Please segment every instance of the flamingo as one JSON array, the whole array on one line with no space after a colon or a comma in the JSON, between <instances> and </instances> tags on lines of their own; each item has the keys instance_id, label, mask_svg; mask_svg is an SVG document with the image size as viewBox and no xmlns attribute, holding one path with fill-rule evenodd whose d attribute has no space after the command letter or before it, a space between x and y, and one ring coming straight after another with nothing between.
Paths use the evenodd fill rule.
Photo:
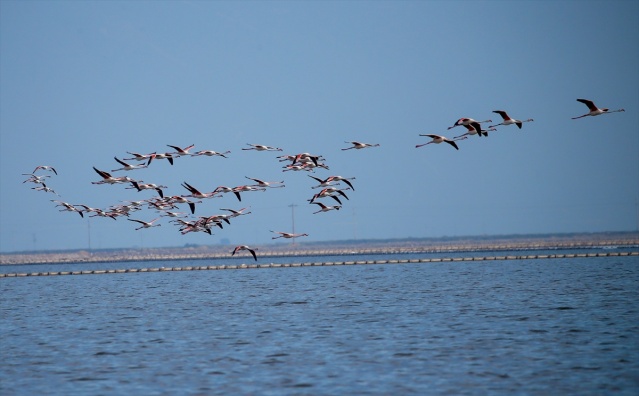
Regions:
<instances>
[{"instance_id":1,"label":"flamingo","mask_svg":"<svg viewBox=\"0 0 639 396\"><path fill-rule=\"evenodd\" d=\"M88 217L106 217L114 219L112 220L117 220L116 217L120 214L116 212L107 212L101 209L96 209L95 212L97 214Z\"/></svg>"},{"instance_id":2,"label":"flamingo","mask_svg":"<svg viewBox=\"0 0 639 396\"><path fill-rule=\"evenodd\" d=\"M232 191L236 196L238 199L238 201L242 201L241 200L240 192L257 191L266 191L266 188L247 185L241 185L243 186L238 186L233 188Z\"/></svg>"},{"instance_id":3,"label":"flamingo","mask_svg":"<svg viewBox=\"0 0 639 396\"><path fill-rule=\"evenodd\" d=\"M93 208L83 204L79 204L75 206L83 207L84 208L83 212L87 212L89 213L93 212L98 213L102 211L102 210L97 208Z\"/></svg>"},{"instance_id":4,"label":"flamingo","mask_svg":"<svg viewBox=\"0 0 639 396\"><path fill-rule=\"evenodd\" d=\"M317 181L319 184L310 188L323 188L331 186L334 181L338 183L342 181L350 187L354 192L354 188L352 184L349 180L355 179L355 177L350 178L346 178L341 176L336 175L334 176L330 176L324 179L319 178L311 175L306 175Z\"/></svg>"},{"instance_id":5,"label":"flamingo","mask_svg":"<svg viewBox=\"0 0 639 396\"><path fill-rule=\"evenodd\" d=\"M293 156L291 165L293 165L298 162L302 164L311 162L315 164L316 167L318 163L318 162L321 157L322 156L315 156L308 153L301 153L294 156Z\"/></svg>"},{"instance_id":6,"label":"flamingo","mask_svg":"<svg viewBox=\"0 0 639 396\"><path fill-rule=\"evenodd\" d=\"M367 148L380 146L380 144L373 144L365 143L354 141L347 141L344 143L350 143L353 145L352 146L347 148L343 148L340 150L358 149L362 149Z\"/></svg>"},{"instance_id":7,"label":"flamingo","mask_svg":"<svg viewBox=\"0 0 639 396\"><path fill-rule=\"evenodd\" d=\"M160 216L177 218L182 217L188 217L188 214L181 212L163 211L163 214Z\"/></svg>"},{"instance_id":8,"label":"flamingo","mask_svg":"<svg viewBox=\"0 0 639 396\"><path fill-rule=\"evenodd\" d=\"M191 213L194 214L195 210L195 204L198 203L202 203L202 201L191 201L186 198L187 197L176 196L172 196L168 198L168 202L171 203L187 203L191 209Z\"/></svg>"},{"instance_id":9,"label":"flamingo","mask_svg":"<svg viewBox=\"0 0 639 396\"><path fill-rule=\"evenodd\" d=\"M315 199L326 197L330 197L337 201L340 205L341 203L340 199L336 196L332 194L336 192L341 195L348 200L349 199L343 191L339 189L332 187L326 187L312 197L309 201L310 203L314 203Z\"/></svg>"},{"instance_id":10,"label":"flamingo","mask_svg":"<svg viewBox=\"0 0 639 396\"><path fill-rule=\"evenodd\" d=\"M210 234L208 235L213 235L213 234L210 228L206 228L198 225L188 225L188 226L182 229L181 232L183 235L189 232L204 232Z\"/></svg>"},{"instance_id":11,"label":"flamingo","mask_svg":"<svg viewBox=\"0 0 639 396\"><path fill-rule=\"evenodd\" d=\"M174 154L179 157L179 156L188 155L193 155L188 151L195 146L194 144L191 145L184 148L180 148L179 146L169 145L166 146L170 147L177 151L176 152L171 154Z\"/></svg>"},{"instance_id":12,"label":"flamingo","mask_svg":"<svg viewBox=\"0 0 639 396\"><path fill-rule=\"evenodd\" d=\"M233 188L231 188L227 186L219 186L212 192L217 193L226 193L233 192Z\"/></svg>"},{"instance_id":13,"label":"flamingo","mask_svg":"<svg viewBox=\"0 0 639 396\"><path fill-rule=\"evenodd\" d=\"M272 237L272 239L285 238L289 239L294 238L305 236L307 236L309 235L305 233L299 234L301 233L294 234L296 233L289 233L285 232L273 231L272 230L270 231L277 234L281 234L280 235Z\"/></svg>"},{"instance_id":14,"label":"flamingo","mask_svg":"<svg viewBox=\"0 0 639 396\"><path fill-rule=\"evenodd\" d=\"M185 182L181 184L181 185L185 188L191 192L191 195L187 195L183 197L189 197L201 199L210 198L216 197L216 191L205 193L200 192L199 190Z\"/></svg>"},{"instance_id":15,"label":"flamingo","mask_svg":"<svg viewBox=\"0 0 639 396\"><path fill-rule=\"evenodd\" d=\"M57 171L52 166L44 165L39 165L41 166L37 166L32 173L35 173L36 171L41 169L44 170L52 171L53 173L57 175Z\"/></svg>"},{"instance_id":16,"label":"flamingo","mask_svg":"<svg viewBox=\"0 0 639 396\"><path fill-rule=\"evenodd\" d=\"M471 118L460 118L450 127L448 127L448 131L449 130L457 126L463 125L464 126L471 126L478 132L482 131L481 130L481 123L492 122L490 119L482 121L477 121ZM478 135L481 137L481 133Z\"/></svg>"},{"instance_id":17,"label":"flamingo","mask_svg":"<svg viewBox=\"0 0 639 396\"><path fill-rule=\"evenodd\" d=\"M200 156L204 155L205 156L220 156L225 158L229 158L224 154L229 154L230 152L231 151L226 151L222 153L211 150L201 150L191 155L196 156Z\"/></svg>"},{"instance_id":18,"label":"flamingo","mask_svg":"<svg viewBox=\"0 0 639 396\"><path fill-rule=\"evenodd\" d=\"M303 171L301 170L310 171L314 171L307 165L309 165L307 162L306 164L300 165L288 165L284 166L282 172L291 171Z\"/></svg>"},{"instance_id":19,"label":"flamingo","mask_svg":"<svg viewBox=\"0 0 639 396\"><path fill-rule=\"evenodd\" d=\"M149 165L153 158L153 155L157 154L154 152L150 154L143 154L131 152L126 152L134 157L130 158L126 158L123 160L127 161L129 160L146 161L148 158L148 162L147 165Z\"/></svg>"},{"instance_id":20,"label":"flamingo","mask_svg":"<svg viewBox=\"0 0 639 396\"><path fill-rule=\"evenodd\" d=\"M210 228L206 228L200 225L196 222L191 222L191 223L183 221L180 219L175 219L180 221L183 225L183 226L180 230L181 234L183 235L190 232L205 232L209 234L209 235L213 235L211 230Z\"/></svg>"},{"instance_id":21,"label":"flamingo","mask_svg":"<svg viewBox=\"0 0 639 396\"><path fill-rule=\"evenodd\" d=\"M273 182L267 182L260 179L252 178L244 176L246 177L244 178L255 181L257 183L254 187L271 188L278 188L285 187L284 182L285 181Z\"/></svg>"},{"instance_id":22,"label":"flamingo","mask_svg":"<svg viewBox=\"0 0 639 396\"><path fill-rule=\"evenodd\" d=\"M109 212L114 213L116 213L119 217L119 215L123 215L128 217L130 212L140 210L140 208L133 207L132 205L115 205L117 206L112 206L109 208Z\"/></svg>"},{"instance_id":23,"label":"flamingo","mask_svg":"<svg viewBox=\"0 0 639 396\"><path fill-rule=\"evenodd\" d=\"M318 167L323 168L329 170L329 167L323 163L320 163L316 164L313 162L308 162L303 164L304 169L308 171L314 172L314 168Z\"/></svg>"},{"instance_id":24,"label":"flamingo","mask_svg":"<svg viewBox=\"0 0 639 396\"><path fill-rule=\"evenodd\" d=\"M282 149L280 148L269 146L264 145L254 144L247 143L247 145L252 146L248 148L242 148L242 150L248 150L267 151L282 151Z\"/></svg>"},{"instance_id":25,"label":"flamingo","mask_svg":"<svg viewBox=\"0 0 639 396\"><path fill-rule=\"evenodd\" d=\"M96 182L92 182L92 184L114 184L131 182L135 182L135 181L127 176L121 177L114 177L109 173L105 171L100 170L95 167L93 167L94 171L100 175L103 179L103 180Z\"/></svg>"},{"instance_id":26,"label":"flamingo","mask_svg":"<svg viewBox=\"0 0 639 396\"><path fill-rule=\"evenodd\" d=\"M510 117L508 115L505 111L501 110L494 110L493 113L497 113L498 114L502 117L503 121L502 123L497 124L490 126L489 127L489 128L493 128L499 126L499 125L503 125L505 126L515 124L520 130L522 127L523 122L530 122L534 121L533 119L521 120L513 119Z\"/></svg>"},{"instance_id":27,"label":"flamingo","mask_svg":"<svg viewBox=\"0 0 639 396\"><path fill-rule=\"evenodd\" d=\"M121 170L130 171L130 170L147 168L148 166L147 164L133 165L127 163L121 160L116 157L113 158L124 167L121 168L112 170L111 171L113 172Z\"/></svg>"},{"instance_id":28,"label":"flamingo","mask_svg":"<svg viewBox=\"0 0 639 396\"><path fill-rule=\"evenodd\" d=\"M479 133L480 137L483 135L484 136L488 136L488 132L491 131L496 131L496 128L492 127L487 129L487 130L482 129L478 132L474 127L470 125L466 125L465 127L467 130L467 132L461 135L455 137L452 139L462 138L460 137L475 135Z\"/></svg>"},{"instance_id":29,"label":"flamingo","mask_svg":"<svg viewBox=\"0 0 639 396\"><path fill-rule=\"evenodd\" d=\"M326 179L319 178L311 175L306 175L317 181L319 184L310 188L322 188L326 187L331 186L332 181L329 181Z\"/></svg>"},{"instance_id":30,"label":"flamingo","mask_svg":"<svg viewBox=\"0 0 639 396\"><path fill-rule=\"evenodd\" d=\"M211 216L207 217L207 222L215 222L218 227L223 228L221 222L222 221L226 222L227 224L231 224L230 219L234 217L232 214L219 214Z\"/></svg>"},{"instance_id":31,"label":"flamingo","mask_svg":"<svg viewBox=\"0 0 639 396\"><path fill-rule=\"evenodd\" d=\"M49 192L59 196L61 196L52 189L46 186L46 184L42 183L42 185L37 187L32 187L31 189L38 191L40 191Z\"/></svg>"},{"instance_id":32,"label":"flamingo","mask_svg":"<svg viewBox=\"0 0 639 396\"><path fill-rule=\"evenodd\" d=\"M161 226L161 224L152 224L159 219L161 218L159 217L157 218L147 222L141 220L133 219L127 219L127 220L136 222L142 224L141 226L135 229L136 230L138 230L144 228L149 228L157 226Z\"/></svg>"},{"instance_id":33,"label":"flamingo","mask_svg":"<svg viewBox=\"0 0 639 396\"><path fill-rule=\"evenodd\" d=\"M147 164L148 166L152 161L154 159L167 159L171 165L175 164L174 163L173 156L171 153L165 152L167 153L161 153L159 154L155 153L151 154L151 156Z\"/></svg>"},{"instance_id":34,"label":"flamingo","mask_svg":"<svg viewBox=\"0 0 639 396\"><path fill-rule=\"evenodd\" d=\"M133 186L139 192L143 190L150 189L156 190L156 191L162 199L164 196L162 188L167 188L167 186L152 184L154 183L142 183L138 181L132 180L130 180L130 182Z\"/></svg>"},{"instance_id":35,"label":"flamingo","mask_svg":"<svg viewBox=\"0 0 639 396\"><path fill-rule=\"evenodd\" d=\"M44 184L46 178L52 177L49 175L45 175L39 176L32 173L30 174L23 174L21 175L26 175L30 176L30 177L24 180L23 183L30 182L37 184Z\"/></svg>"},{"instance_id":36,"label":"flamingo","mask_svg":"<svg viewBox=\"0 0 639 396\"><path fill-rule=\"evenodd\" d=\"M593 101L585 99L577 99L577 101L585 104L589 108L590 112L586 114L576 117L572 117L572 119L577 119L582 118L588 116L595 116L603 114L607 114L615 112L625 112L624 108L612 111L607 108L599 108L595 105Z\"/></svg>"},{"instance_id":37,"label":"flamingo","mask_svg":"<svg viewBox=\"0 0 639 396\"><path fill-rule=\"evenodd\" d=\"M221 229L224 229L223 228L221 220L225 221L227 224L231 224L227 217L229 217L225 215L212 215L214 216L200 217L199 219L196 223L202 227L210 229L213 225L217 226Z\"/></svg>"},{"instance_id":38,"label":"flamingo","mask_svg":"<svg viewBox=\"0 0 639 396\"><path fill-rule=\"evenodd\" d=\"M255 260L256 262L257 260L257 259L255 251L256 249L250 248L249 246L245 245L240 245L235 247L231 254L232 256L236 254L238 252L242 250L246 250L249 251Z\"/></svg>"},{"instance_id":39,"label":"flamingo","mask_svg":"<svg viewBox=\"0 0 639 396\"><path fill-rule=\"evenodd\" d=\"M346 184L354 191L354 188L352 184L349 180L353 180L356 178L354 177L348 178L337 175L333 175L335 176L330 176L324 180L328 183L335 182L343 182Z\"/></svg>"},{"instance_id":40,"label":"flamingo","mask_svg":"<svg viewBox=\"0 0 639 396\"><path fill-rule=\"evenodd\" d=\"M238 210L221 208L221 210L230 211L231 213L230 217L236 217L242 215L247 215L252 213L250 211L245 213L244 212L245 210L249 208L250 207L246 207Z\"/></svg>"},{"instance_id":41,"label":"flamingo","mask_svg":"<svg viewBox=\"0 0 639 396\"><path fill-rule=\"evenodd\" d=\"M50 200L57 203L56 207L61 206L64 208L59 211L63 211L76 212L83 218L84 216L83 211L79 210L73 205L63 201L56 200Z\"/></svg>"},{"instance_id":42,"label":"flamingo","mask_svg":"<svg viewBox=\"0 0 639 396\"><path fill-rule=\"evenodd\" d=\"M172 209L176 209L177 207L174 203L169 200L171 199L165 199L164 197L160 197L155 199L147 200L148 206L150 208L154 208L158 211L166 211Z\"/></svg>"},{"instance_id":43,"label":"flamingo","mask_svg":"<svg viewBox=\"0 0 639 396\"><path fill-rule=\"evenodd\" d=\"M323 203L319 202L311 202L320 206L320 210L312 213L315 214L322 212L327 212L331 210L338 210L342 207L340 205L330 206L324 205Z\"/></svg>"},{"instance_id":44,"label":"flamingo","mask_svg":"<svg viewBox=\"0 0 639 396\"><path fill-rule=\"evenodd\" d=\"M459 140L463 140L467 138L468 137L462 137L451 139L449 139L443 136L431 134L420 134L420 136L426 136L432 138L432 140L428 142L423 144L419 144L414 147L418 148L432 143L438 144L444 142L449 144L455 148L455 149L459 150L458 146L455 142Z\"/></svg>"}]
</instances>

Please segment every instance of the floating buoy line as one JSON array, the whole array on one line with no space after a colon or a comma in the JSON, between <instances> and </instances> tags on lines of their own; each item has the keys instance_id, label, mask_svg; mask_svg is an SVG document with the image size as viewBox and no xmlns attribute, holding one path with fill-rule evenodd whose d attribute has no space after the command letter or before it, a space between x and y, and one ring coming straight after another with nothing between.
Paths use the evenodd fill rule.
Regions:
<instances>
[{"instance_id":1,"label":"floating buoy line","mask_svg":"<svg viewBox=\"0 0 639 396\"><path fill-rule=\"evenodd\" d=\"M138 273L177 271L226 270L243 269L280 268L355 265L392 264L411 264L453 262L486 261L509 260L563 259L572 258L616 257L627 256L639 256L639 250L630 252L575 253L565 254L516 255L475 257L430 258L410 259L400 259L352 261L318 262L254 264L195 266L173 267L139 268L96 270L68 271L30 272L0 274L0 278L26 277L33 276L53 276L107 274Z\"/></svg>"}]
</instances>

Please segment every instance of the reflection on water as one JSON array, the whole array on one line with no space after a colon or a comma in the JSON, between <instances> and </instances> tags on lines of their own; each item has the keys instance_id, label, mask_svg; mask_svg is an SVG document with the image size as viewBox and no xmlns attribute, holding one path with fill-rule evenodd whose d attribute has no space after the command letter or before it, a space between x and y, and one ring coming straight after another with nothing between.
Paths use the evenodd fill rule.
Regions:
<instances>
[{"instance_id":1,"label":"reflection on water","mask_svg":"<svg viewBox=\"0 0 639 396\"><path fill-rule=\"evenodd\" d=\"M564 394L635 394L639 388L639 270L636 257L604 257L598 258L290 268L238 271L209 271L15 278L0 278L1 306L0 336L3 360L0 370L0 394L314 394L483 394L487 393ZM166 265L146 262L136 268ZM168 266L204 265L172 262Z\"/></svg>"}]
</instances>

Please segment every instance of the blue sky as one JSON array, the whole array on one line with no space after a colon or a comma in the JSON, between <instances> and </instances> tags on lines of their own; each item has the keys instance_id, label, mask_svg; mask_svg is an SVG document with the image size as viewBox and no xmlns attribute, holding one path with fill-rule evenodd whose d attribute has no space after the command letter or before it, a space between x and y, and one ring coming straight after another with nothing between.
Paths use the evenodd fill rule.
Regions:
<instances>
[{"instance_id":1,"label":"blue sky","mask_svg":"<svg viewBox=\"0 0 639 396\"><path fill-rule=\"evenodd\" d=\"M309 234L304 241L637 230L639 219L639 50L639 2L382 2L202 2L116 2L4 1L0 5L0 252L29 250L174 246L221 243L259 245L273 243L271 230L292 232L292 203L295 207L295 231ZM160 227L135 231L133 222L103 218L82 219L75 213L58 212L51 199L103 208L126 201L153 198L154 192L125 189L125 185L92 185L100 179L91 167L107 170L119 168L113 157L127 158L126 152L172 151L167 145L190 146L197 150L232 151L227 157L180 157L172 167L165 161L154 161L148 169L126 172L129 177L167 186L167 195L187 194L182 181L208 192L216 187L248 184L244 176L284 182L287 187L243 194L242 202L228 194L197 206L196 215L215 215L225 208L251 207L252 215L239 217L212 235L201 233L180 234L177 227L162 218ZM330 170L319 169L311 175L356 177L341 210L313 215L318 208L307 201L316 191L306 172L283 172L276 155L306 152L323 155ZM474 136L459 142L459 152L445 144L414 147L428 140L418 134L460 135L463 127L447 130L459 117L499 120L498 108L519 119L534 118L520 130L514 126L500 127L486 138ZM61 197L32 189L22 180L38 165L53 165L59 173L47 182ZM601 107L625 108L625 112L573 120L588 110L576 98L589 98ZM282 147L282 153L242 151L247 142ZM354 140L381 144L373 149L341 151ZM130 217L149 221L159 215L148 208Z\"/></svg>"}]
</instances>

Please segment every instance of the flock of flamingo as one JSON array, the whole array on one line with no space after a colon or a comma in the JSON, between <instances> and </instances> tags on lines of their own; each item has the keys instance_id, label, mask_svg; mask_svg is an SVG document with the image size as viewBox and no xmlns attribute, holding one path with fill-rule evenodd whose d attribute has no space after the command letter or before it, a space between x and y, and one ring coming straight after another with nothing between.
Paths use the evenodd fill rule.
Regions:
<instances>
[{"instance_id":1,"label":"flock of flamingo","mask_svg":"<svg viewBox=\"0 0 639 396\"><path fill-rule=\"evenodd\" d=\"M232 187L220 186L209 192L203 192L185 181L180 185L188 192L181 195L166 196L163 191L169 187L136 180L128 176L113 176L113 172L138 170L148 168L153 161L166 160L173 166L175 159L180 157L215 156L226 157L231 151L219 152L211 150L203 150L192 153L190 151L195 145L184 147L166 145L175 151L162 153L154 152L146 154L127 152L132 157L121 159L113 157L121 167L107 171L92 167L101 179L91 184L126 184L128 189L156 191L157 196L143 200L129 201L111 206L106 209L93 208L84 204L71 204L62 200L52 199L59 211L74 212L83 217L89 212L91 217L103 217L115 220L120 217L125 217L129 221L136 223L136 230L161 226L160 219L165 217L170 218L169 222L177 225L182 235L192 232L204 232L212 235L212 228L231 224L231 219L251 213L248 206L240 209L220 208L226 213L195 217L196 205L207 199L219 197L227 193L232 193L240 203L244 193L285 187L284 181L266 181L245 176L251 183ZM314 214L338 210L343 206L340 198L349 199L344 191L355 189L351 181L356 178L334 175L324 178L309 175L318 185L311 187L321 189L308 200L309 204L318 205L318 210ZM504 110L496 110L492 112L499 114L503 121L483 129L480 124L493 122L492 120L478 121L471 118L459 118L449 129L462 125L467 129L464 134L450 138L433 134L419 134L432 139L425 143L417 144L416 148L432 144L446 143L459 150L456 141L464 140L473 135L486 136L500 126L516 125L520 130L524 122L532 122L533 119L520 120L512 118ZM293 155L278 155L277 160L287 163L283 166L282 172L293 171L304 171L311 172L318 168L329 169L322 155L314 155L307 152ZM53 175L39 173L44 170L57 175L57 169L48 165L39 165L30 173L22 174L29 177L22 182L36 184L33 190L60 195L46 184L47 180ZM624 109L612 110L597 107L590 99L576 99L588 107L589 112L573 119L625 111ZM149 221L129 217L131 214L146 207L161 214ZM282 152L281 148L256 144L248 144L242 150ZM349 141L350 146L340 149L343 151L376 147L380 145L353 141ZM306 233L291 233L271 230L275 235L272 239L284 238L291 239L308 236ZM231 255L247 250L257 262L256 249L245 245L238 245L232 250ZM175 211L181 203L189 206L190 213ZM319 201L325 198L329 198L335 201L335 205L329 205ZM125 161L138 161L133 163Z\"/></svg>"}]
</instances>

